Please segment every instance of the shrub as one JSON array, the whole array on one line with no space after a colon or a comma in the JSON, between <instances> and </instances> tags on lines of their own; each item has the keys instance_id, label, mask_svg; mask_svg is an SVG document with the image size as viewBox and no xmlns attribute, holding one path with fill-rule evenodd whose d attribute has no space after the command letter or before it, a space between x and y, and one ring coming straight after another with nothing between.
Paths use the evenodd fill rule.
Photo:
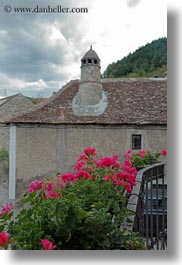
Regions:
<instances>
[{"instance_id":1,"label":"shrub","mask_svg":"<svg viewBox=\"0 0 182 265\"><path fill-rule=\"evenodd\" d=\"M45 179L33 181L30 185L27 193L22 199L23 208L8 224L0 226L11 236L11 249L31 250L44 249L48 250L53 249L69 250L72 249L78 250L121 249L145 249L144 242L137 234L126 229L121 229L121 225L124 220L130 222L129 218L131 214L126 207L126 199L125 192L131 192L132 188L136 183L136 177L137 171L128 161L122 164L118 161L118 155L96 159L96 152L95 148L88 147L78 159L74 169L74 173L66 173L60 174L50 179ZM4 213L0 218L0 223L3 219ZM6 216L12 214L6 211Z\"/></svg>"},{"instance_id":2,"label":"shrub","mask_svg":"<svg viewBox=\"0 0 182 265\"><path fill-rule=\"evenodd\" d=\"M8 151L4 148L3 147L0 151L0 161L8 161L9 157Z\"/></svg>"},{"instance_id":3,"label":"shrub","mask_svg":"<svg viewBox=\"0 0 182 265\"><path fill-rule=\"evenodd\" d=\"M132 152L132 150L128 150L123 156L124 156L124 158L131 162L133 166L137 168L140 167L145 167L152 164L160 162L160 159L161 155L166 156L167 154L167 150L163 150L160 152L153 152L145 150L140 150L136 152Z\"/></svg>"},{"instance_id":4,"label":"shrub","mask_svg":"<svg viewBox=\"0 0 182 265\"><path fill-rule=\"evenodd\" d=\"M9 169L9 155L8 151L4 148L3 147L0 151L0 163L3 170L3 172L7 174Z\"/></svg>"}]
</instances>

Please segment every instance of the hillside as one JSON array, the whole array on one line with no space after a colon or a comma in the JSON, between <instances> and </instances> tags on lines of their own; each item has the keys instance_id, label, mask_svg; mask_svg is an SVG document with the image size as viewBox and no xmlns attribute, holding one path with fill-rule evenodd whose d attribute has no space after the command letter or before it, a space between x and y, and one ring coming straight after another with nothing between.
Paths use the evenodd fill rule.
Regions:
<instances>
[{"instance_id":1,"label":"hillside","mask_svg":"<svg viewBox=\"0 0 182 265\"><path fill-rule=\"evenodd\" d=\"M112 63L108 65L108 66L104 72L103 75L104 78L127 77L164 77L166 76L167 66L167 38L160 38L160 39L152 41L152 42L141 47L134 52L130 54L122 59Z\"/></svg>"},{"instance_id":2,"label":"hillside","mask_svg":"<svg viewBox=\"0 0 182 265\"><path fill-rule=\"evenodd\" d=\"M47 98L37 98L27 97L33 104L38 105L38 104L43 102L47 100Z\"/></svg>"}]
</instances>

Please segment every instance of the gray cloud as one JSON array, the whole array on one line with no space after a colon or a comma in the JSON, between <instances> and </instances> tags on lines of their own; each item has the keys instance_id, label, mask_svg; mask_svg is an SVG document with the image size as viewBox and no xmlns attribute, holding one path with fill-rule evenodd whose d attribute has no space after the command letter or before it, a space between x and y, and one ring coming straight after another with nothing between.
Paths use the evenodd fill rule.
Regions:
<instances>
[{"instance_id":1,"label":"gray cloud","mask_svg":"<svg viewBox=\"0 0 182 265\"><path fill-rule=\"evenodd\" d=\"M133 8L137 6L142 0L126 0L128 7Z\"/></svg>"},{"instance_id":2,"label":"gray cloud","mask_svg":"<svg viewBox=\"0 0 182 265\"><path fill-rule=\"evenodd\" d=\"M12 93L13 87L8 85L13 80L19 80L25 83L34 83L39 80L43 80L47 86L42 87L46 96L50 95L52 91L58 89L60 84L65 80L69 79L69 76L73 76L72 69L72 64L77 64L79 69L80 58L88 47L87 43L84 39L84 33L85 27L83 19L86 14L30 14L26 13L18 14L13 12L9 15L3 11L4 6L8 4L14 7L35 7L39 4L39 7L46 7L49 5L53 7L60 5L63 7L88 7L88 2L86 2L87 6L85 6L85 1L81 0L77 3L73 0L53 0L37 0L36 2L33 0L26 1L20 0L8 0L1 0L0 7L0 73L6 79L0 78L0 93L6 89ZM35 87L32 85L26 86L25 91L29 92ZM59 37L57 39L52 36L55 30ZM14 91L19 92L18 87L14 87ZM80 47L80 42L81 40L84 46Z\"/></svg>"}]
</instances>

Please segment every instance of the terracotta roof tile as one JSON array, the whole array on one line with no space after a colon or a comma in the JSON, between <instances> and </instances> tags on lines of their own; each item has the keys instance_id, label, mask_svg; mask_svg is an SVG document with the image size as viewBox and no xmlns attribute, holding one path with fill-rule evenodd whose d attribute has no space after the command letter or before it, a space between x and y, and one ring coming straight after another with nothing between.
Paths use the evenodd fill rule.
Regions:
<instances>
[{"instance_id":1,"label":"terracotta roof tile","mask_svg":"<svg viewBox=\"0 0 182 265\"><path fill-rule=\"evenodd\" d=\"M72 107L72 100L79 88L79 80L72 81L65 86L47 101L35 110L8 121L8 123L35 123L58 124L77 124L81 123L112 124L167 124L167 79L151 79L147 78L141 79L122 79L102 79L103 91L108 92L108 105L104 113L98 116L77 116L73 114Z\"/></svg>"}]
</instances>

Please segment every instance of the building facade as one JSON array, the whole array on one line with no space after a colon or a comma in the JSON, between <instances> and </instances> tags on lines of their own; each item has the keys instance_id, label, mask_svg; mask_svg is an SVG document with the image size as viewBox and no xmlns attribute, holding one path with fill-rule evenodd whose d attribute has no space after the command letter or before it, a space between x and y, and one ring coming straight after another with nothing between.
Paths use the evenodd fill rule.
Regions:
<instances>
[{"instance_id":1,"label":"building facade","mask_svg":"<svg viewBox=\"0 0 182 265\"><path fill-rule=\"evenodd\" d=\"M4 124L4 120L6 120L12 118L16 116L32 110L35 108L35 105L29 100L20 93L15 95L3 98L0 99L0 149L4 148L8 150L9 148L9 127Z\"/></svg>"},{"instance_id":2,"label":"building facade","mask_svg":"<svg viewBox=\"0 0 182 265\"><path fill-rule=\"evenodd\" d=\"M95 51L91 47L81 60L81 80L77 80L71 81L50 98L47 102L29 113L24 114L9 121L11 134L10 135L10 199L14 199L17 193L16 188L24 189L29 181L38 177L54 175L57 171L66 172L71 172L76 162L76 158L88 146L96 147L98 151L98 156L118 154L121 159L124 152L129 149L144 149L155 151L163 149L167 147L167 80L155 78L126 78L100 79L100 60Z\"/></svg>"}]
</instances>

